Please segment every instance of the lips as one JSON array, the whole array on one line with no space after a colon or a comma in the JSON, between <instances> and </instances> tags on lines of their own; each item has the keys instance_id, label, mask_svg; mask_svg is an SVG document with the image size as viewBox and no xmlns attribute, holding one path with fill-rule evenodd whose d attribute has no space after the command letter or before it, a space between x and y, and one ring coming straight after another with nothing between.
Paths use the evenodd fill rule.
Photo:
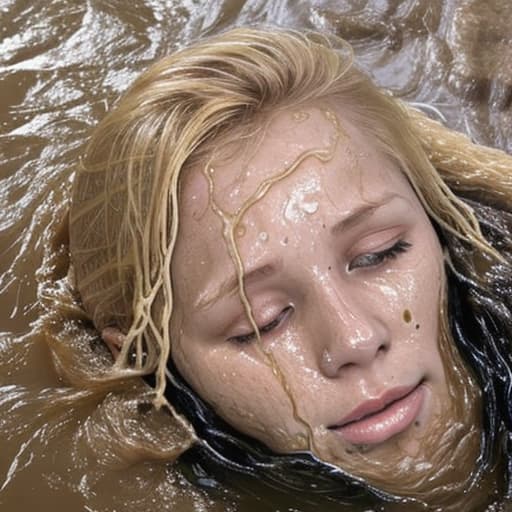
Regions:
<instances>
[{"instance_id":1,"label":"lips","mask_svg":"<svg viewBox=\"0 0 512 512\"><path fill-rule=\"evenodd\" d=\"M397 387L386 392L378 398L366 401L358 406L338 423L330 428L341 435L347 442L357 445L378 444L406 430L417 418L425 398L425 387L421 384L411 387Z\"/></svg>"}]
</instances>

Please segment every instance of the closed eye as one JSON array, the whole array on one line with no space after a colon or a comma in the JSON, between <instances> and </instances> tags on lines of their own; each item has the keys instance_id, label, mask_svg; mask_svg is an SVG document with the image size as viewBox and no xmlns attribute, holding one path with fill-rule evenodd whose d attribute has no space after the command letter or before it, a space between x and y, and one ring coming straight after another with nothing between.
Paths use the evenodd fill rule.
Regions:
<instances>
[{"instance_id":1,"label":"closed eye","mask_svg":"<svg viewBox=\"0 0 512 512\"><path fill-rule=\"evenodd\" d=\"M272 331L281 325L281 324L286 318L293 310L293 306L289 305L281 311L277 317L270 322L262 326L258 326L258 330L261 336L262 336ZM236 343L248 343L257 338L256 333L257 332L254 331L247 333L233 336L228 338L228 341L232 341Z\"/></svg>"},{"instance_id":2,"label":"closed eye","mask_svg":"<svg viewBox=\"0 0 512 512\"><path fill-rule=\"evenodd\" d=\"M366 253L356 257L349 263L348 268L349 271L359 268L374 267L379 265L387 260L396 258L399 254L404 253L413 245L405 240L400 239L390 247L382 251Z\"/></svg>"}]
</instances>

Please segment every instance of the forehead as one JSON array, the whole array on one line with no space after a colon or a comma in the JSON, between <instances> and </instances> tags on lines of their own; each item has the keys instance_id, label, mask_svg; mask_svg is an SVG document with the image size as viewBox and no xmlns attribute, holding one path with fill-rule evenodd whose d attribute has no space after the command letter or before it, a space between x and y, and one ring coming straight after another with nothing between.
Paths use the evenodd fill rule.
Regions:
<instances>
[{"instance_id":1,"label":"forehead","mask_svg":"<svg viewBox=\"0 0 512 512\"><path fill-rule=\"evenodd\" d=\"M182 179L182 208L186 213L198 214L197 210L205 209L212 199L227 212L235 215L264 182L283 173L307 152L316 152L321 156L346 142L347 136L332 105L323 105L298 107L279 111L255 122L246 135L241 137L225 138L214 148L206 161L187 170ZM314 166L320 162L313 154L310 158L305 158L301 168Z\"/></svg>"},{"instance_id":2,"label":"forehead","mask_svg":"<svg viewBox=\"0 0 512 512\"><path fill-rule=\"evenodd\" d=\"M235 234L242 235L235 240L245 260L268 256L265 251L280 249L272 243L263 244L270 233L275 239L301 242L299 238L316 231L320 225L332 223L363 203L376 202L390 192L409 196L413 193L405 178L351 122L345 118L341 107L331 104L318 104L283 110L258 123L248 139L241 141L229 141L214 150L209 160L188 170L182 181L180 199L180 232L175 257L182 271L207 278L212 266L230 265L230 258L226 243L229 227L236 223Z\"/></svg>"}]
</instances>

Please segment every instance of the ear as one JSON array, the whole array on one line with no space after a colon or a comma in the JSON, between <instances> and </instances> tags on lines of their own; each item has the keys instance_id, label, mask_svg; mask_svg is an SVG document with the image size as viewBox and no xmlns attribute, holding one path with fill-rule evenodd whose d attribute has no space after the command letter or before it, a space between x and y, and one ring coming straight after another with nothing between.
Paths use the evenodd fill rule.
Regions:
<instances>
[{"instance_id":1,"label":"ear","mask_svg":"<svg viewBox=\"0 0 512 512\"><path fill-rule=\"evenodd\" d=\"M125 340L125 336L118 328L114 327L107 327L102 330L101 335L103 340L110 350L116 361L121 349Z\"/></svg>"}]
</instances>

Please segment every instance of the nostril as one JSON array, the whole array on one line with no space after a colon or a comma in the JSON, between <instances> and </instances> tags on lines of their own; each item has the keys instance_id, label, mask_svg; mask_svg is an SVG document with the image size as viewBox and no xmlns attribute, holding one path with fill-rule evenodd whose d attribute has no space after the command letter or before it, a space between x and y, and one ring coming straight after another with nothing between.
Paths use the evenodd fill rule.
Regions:
<instances>
[{"instance_id":1,"label":"nostril","mask_svg":"<svg viewBox=\"0 0 512 512\"><path fill-rule=\"evenodd\" d=\"M385 355L390 349L392 344L390 339L386 336L381 336L382 333L371 331L366 337L358 336L356 340L350 339L336 339L332 344L323 347L319 360L319 365L323 373L329 377L335 377L339 376L343 373L351 372L358 367L365 367L371 365L374 360L381 359L385 359Z\"/></svg>"},{"instance_id":2,"label":"nostril","mask_svg":"<svg viewBox=\"0 0 512 512\"><path fill-rule=\"evenodd\" d=\"M380 345L377 350L377 355L383 355L388 352L389 348L389 346L388 345L383 343L383 344Z\"/></svg>"}]
</instances>

